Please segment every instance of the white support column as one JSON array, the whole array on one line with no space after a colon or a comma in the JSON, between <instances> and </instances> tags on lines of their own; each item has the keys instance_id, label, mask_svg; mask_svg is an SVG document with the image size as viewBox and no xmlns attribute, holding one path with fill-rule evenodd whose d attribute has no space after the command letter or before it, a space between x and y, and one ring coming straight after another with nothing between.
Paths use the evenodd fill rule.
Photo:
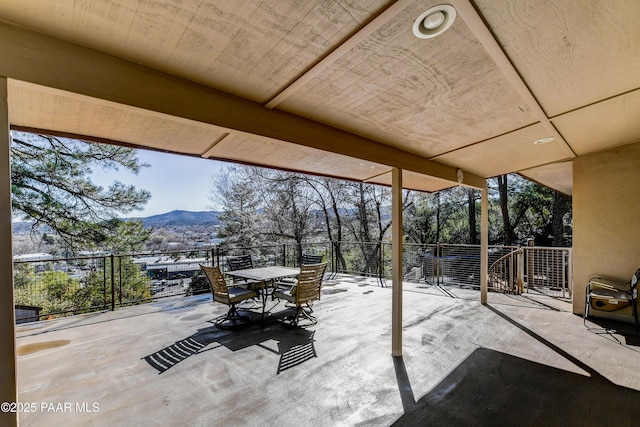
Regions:
<instances>
[{"instance_id":1,"label":"white support column","mask_svg":"<svg viewBox=\"0 0 640 427\"><path fill-rule=\"evenodd\" d=\"M481 304L487 304L488 284L488 209L488 192L486 188L481 190L481 268L480 272L481 286Z\"/></svg>"},{"instance_id":2,"label":"white support column","mask_svg":"<svg viewBox=\"0 0 640 427\"><path fill-rule=\"evenodd\" d=\"M402 251L402 244L403 238L402 223L403 219L402 204L402 170L395 167L392 171L392 279L392 356L397 357L402 356Z\"/></svg>"},{"instance_id":3,"label":"white support column","mask_svg":"<svg viewBox=\"0 0 640 427\"><path fill-rule=\"evenodd\" d=\"M10 135L8 105L7 77L0 77L0 402L17 402L16 353L14 300L13 293L13 273L11 207L10 152ZM0 411L0 426L18 426L17 413Z\"/></svg>"}]
</instances>

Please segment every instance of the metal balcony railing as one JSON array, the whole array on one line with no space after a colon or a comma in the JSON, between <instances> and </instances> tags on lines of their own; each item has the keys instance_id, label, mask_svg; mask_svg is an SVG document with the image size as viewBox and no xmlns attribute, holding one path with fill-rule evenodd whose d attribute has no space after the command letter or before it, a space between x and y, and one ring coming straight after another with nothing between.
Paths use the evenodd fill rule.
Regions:
<instances>
[{"instance_id":1,"label":"metal balcony railing","mask_svg":"<svg viewBox=\"0 0 640 427\"><path fill-rule=\"evenodd\" d=\"M522 248L524 252L524 279L527 290L540 289L554 291L560 293L563 298L572 297L573 269L571 248L538 247L531 246Z\"/></svg>"},{"instance_id":2,"label":"metal balcony railing","mask_svg":"<svg viewBox=\"0 0 640 427\"><path fill-rule=\"evenodd\" d=\"M493 291L505 293L518 294L522 294L524 286L523 277L524 264L523 259L524 251L519 248L503 256L490 265L488 272L488 288Z\"/></svg>"},{"instance_id":3,"label":"metal balcony railing","mask_svg":"<svg viewBox=\"0 0 640 427\"><path fill-rule=\"evenodd\" d=\"M161 253L106 254L32 261L14 261L14 298L16 306L29 307L29 310L16 311L16 323L109 309L113 311L116 307L147 302L162 297L185 294L193 276L198 273L200 264L211 265L211 251L199 249Z\"/></svg>"},{"instance_id":4,"label":"metal balcony railing","mask_svg":"<svg viewBox=\"0 0 640 427\"><path fill-rule=\"evenodd\" d=\"M381 285L391 278L391 244L386 242L365 243L350 241L268 245L241 248L229 248L222 246L159 253L109 254L31 261L14 261L14 289L17 323L108 309L147 302L161 298L209 291L208 285L200 271L200 265L219 265L224 272L227 268L226 257L250 254L255 267L275 265L299 266L302 254L322 255L329 264L327 272L334 276L344 274L378 278ZM571 248L515 247L489 246L489 266L492 266L490 290L510 292L536 290L564 297L571 296L572 279ZM442 286L458 286L480 289L480 245L430 244L403 244L403 280L410 282L418 282Z\"/></svg>"}]
</instances>

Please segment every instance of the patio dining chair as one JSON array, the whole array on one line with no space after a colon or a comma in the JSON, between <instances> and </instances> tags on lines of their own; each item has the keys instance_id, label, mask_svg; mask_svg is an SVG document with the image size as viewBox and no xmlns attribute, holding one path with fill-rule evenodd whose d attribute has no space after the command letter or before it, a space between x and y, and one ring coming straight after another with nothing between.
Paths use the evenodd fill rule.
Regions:
<instances>
[{"instance_id":1,"label":"patio dining chair","mask_svg":"<svg viewBox=\"0 0 640 427\"><path fill-rule=\"evenodd\" d=\"M250 269L254 267L252 258L250 254L228 257L226 259L228 271L232 271ZM248 279L243 279L234 277L233 280L234 285L238 286L242 286L251 289L262 289L265 283L257 281Z\"/></svg>"},{"instance_id":2,"label":"patio dining chair","mask_svg":"<svg viewBox=\"0 0 640 427\"><path fill-rule=\"evenodd\" d=\"M227 263L229 271L248 269L253 268L253 261L251 255L247 254L248 255L232 256L226 258Z\"/></svg>"},{"instance_id":3,"label":"patio dining chair","mask_svg":"<svg viewBox=\"0 0 640 427\"><path fill-rule=\"evenodd\" d=\"M596 317L608 317L620 320L624 319L628 314L632 314L635 325L635 333L637 336L640 331L640 325L637 305L638 301L638 285L640 281L640 268L638 268L628 283L622 283L612 280L599 277L594 277L589 280L586 289L586 297L583 321L586 326L586 320L590 315ZM612 313L614 316L609 316L605 313Z\"/></svg>"},{"instance_id":4,"label":"patio dining chair","mask_svg":"<svg viewBox=\"0 0 640 427\"><path fill-rule=\"evenodd\" d=\"M319 255L315 254L311 254L303 253L301 259L301 265L312 264L321 264L324 257L324 255L320 254Z\"/></svg>"},{"instance_id":5,"label":"patio dining chair","mask_svg":"<svg viewBox=\"0 0 640 427\"><path fill-rule=\"evenodd\" d=\"M321 255L302 253L300 265L319 264L323 262L324 255L320 254ZM281 278L275 285L282 288L289 289L297 283L297 278L293 277L287 277L285 278Z\"/></svg>"},{"instance_id":6,"label":"patio dining chair","mask_svg":"<svg viewBox=\"0 0 640 427\"><path fill-rule=\"evenodd\" d=\"M317 318L311 314L313 312L312 305L313 301L320 299L321 286L327 265L327 261L323 263L302 265L298 277L298 281L291 289L286 291L280 290L275 290L273 294L276 298L285 300L295 305L295 314L285 317L283 321L284 325L298 326L301 317L307 319L310 323L305 324L305 326L310 326L317 323Z\"/></svg>"},{"instance_id":7,"label":"patio dining chair","mask_svg":"<svg viewBox=\"0 0 640 427\"><path fill-rule=\"evenodd\" d=\"M250 317L240 315L236 306L240 302L257 297L258 295L257 291L237 286L227 286L226 282L219 268L199 265L209 281L212 290L213 298L213 302L218 302L228 305L229 309L226 315L217 319L214 325L220 328L237 326L251 321Z\"/></svg>"}]
</instances>

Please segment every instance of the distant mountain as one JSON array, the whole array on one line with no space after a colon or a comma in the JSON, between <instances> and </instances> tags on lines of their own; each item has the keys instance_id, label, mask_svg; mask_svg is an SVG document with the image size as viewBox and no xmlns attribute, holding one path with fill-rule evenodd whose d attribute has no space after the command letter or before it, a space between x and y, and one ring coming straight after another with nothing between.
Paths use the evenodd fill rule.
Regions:
<instances>
[{"instance_id":1,"label":"distant mountain","mask_svg":"<svg viewBox=\"0 0 640 427\"><path fill-rule=\"evenodd\" d=\"M214 211L201 211L197 212L180 210L175 210L170 212L147 217L135 218L143 222L144 227L162 227L185 226L203 226L216 225L219 223L218 216L220 212Z\"/></svg>"},{"instance_id":2,"label":"distant mountain","mask_svg":"<svg viewBox=\"0 0 640 427\"><path fill-rule=\"evenodd\" d=\"M13 234L29 234L31 231L33 226L33 222L18 221L14 221L13 223L12 221L12 228Z\"/></svg>"},{"instance_id":3,"label":"distant mountain","mask_svg":"<svg viewBox=\"0 0 640 427\"><path fill-rule=\"evenodd\" d=\"M188 226L214 226L219 224L218 215L222 212L214 211L199 211L199 212L179 210L175 210L167 213L145 217L127 218L130 220L141 220L144 227L165 227ZM12 224L13 234L29 234L34 222L15 221ZM42 226L39 232L51 232L50 228L46 226Z\"/></svg>"}]
</instances>

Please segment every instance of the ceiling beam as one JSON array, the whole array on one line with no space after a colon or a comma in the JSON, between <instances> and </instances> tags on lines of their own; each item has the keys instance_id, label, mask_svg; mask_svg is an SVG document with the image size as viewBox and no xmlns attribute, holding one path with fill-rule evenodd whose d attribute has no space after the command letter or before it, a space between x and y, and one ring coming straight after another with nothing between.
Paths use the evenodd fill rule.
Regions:
<instances>
[{"instance_id":1,"label":"ceiling beam","mask_svg":"<svg viewBox=\"0 0 640 427\"><path fill-rule=\"evenodd\" d=\"M10 78L184 118L225 128L230 132L241 132L272 138L411 171L454 182L456 181L456 168L353 134L281 111L267 109L262 105L146 67L13 25L0 22L0 75ZM478 188L486 188L486 178L465 172L465 184Z\"/></svg>"},{"instance_id":2,"label":"ceiling beam","mask_svg":"<svg viewBox=\"0 0 640 427\"><path fill-rule=\"evenodd\" d=\"M469 0L450 0L450 2L455 8L458 14L466 24L488 54L493 60L511 85L528 105L533 115L539 120L551 137L554 137L556 141L561 142L567 146L576 157L575 152L555 127L506 54L487 26L483 19L476 9Z\"/></svg>"},{"instance_id":3,"label":"ceiling beam","mask_svg":"<svg viewBox=\"0 0 640 427\"><path fill-rule=\"evenodd\" d=\"M270 109L274 108L295 92L333 64L385 24L391 20L407 7L412 4L416 0L398 0L353 34L331 52L292 82L264 105Z\"/></svg>"},{"instance_id":4,"label":"ceiling beam","mask_svg":"<svg viewBox=\"0 0 640 427\"><path fill-rule=\"evenodd\" d=\"M225 132L208 147L207 148L201 155L202 158L207 158L213 154L215 146L231 134L227 132Z\"/></svg>"}]
</instances>

